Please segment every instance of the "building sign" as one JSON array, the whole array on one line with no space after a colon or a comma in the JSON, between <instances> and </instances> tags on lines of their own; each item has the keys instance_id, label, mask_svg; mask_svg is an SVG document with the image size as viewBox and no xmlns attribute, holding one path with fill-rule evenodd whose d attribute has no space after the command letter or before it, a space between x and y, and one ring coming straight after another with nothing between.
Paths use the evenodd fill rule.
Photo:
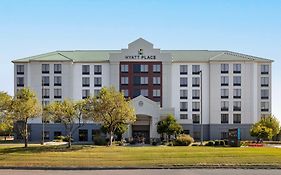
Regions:
<instances>
[{"instance_id":1,"label":"building sign","mask_svg":"<svg viewBox=\"0 0 281 175\"><path fill-rule=\"evenodd\" d=\"M125 56L125 59L143 59L147 60L147 59L151 60L155 60L156 58L156 56L154 55L144 56L146 55L133 55L131 56Z\"/></svg>"},{"instance_id":2,"label":"building sign","mask_svg":"<svg viewBox=\"0 0 281 175\"><path fill-rule=\"evenodd\" d=\"M240 132L240 128L236 128L232 129L229 129L229 133L228 137L229 141L229 145L233 147L240 147L240 143L241 137Z\"/></svg>"}]
</instances>

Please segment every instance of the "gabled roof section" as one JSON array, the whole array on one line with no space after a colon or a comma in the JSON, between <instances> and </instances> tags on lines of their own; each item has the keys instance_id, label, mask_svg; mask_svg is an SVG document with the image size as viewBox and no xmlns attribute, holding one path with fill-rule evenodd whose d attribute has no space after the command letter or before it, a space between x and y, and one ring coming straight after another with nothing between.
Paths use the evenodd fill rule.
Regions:
<instances>
[{"instance_id":1,"label":"gabled roof section","mask_svg":"<svg viewBox=\"0 0 281 175\"><path fill-rule=\"evenodd\" d=\"M132 47L133 46L139 44L137 43L141 43L143 45L147 45L152 48L153 46L154 45L150 42L142 38L140 38L128 44L128 48Z\"/></svg>"}]
</instances>

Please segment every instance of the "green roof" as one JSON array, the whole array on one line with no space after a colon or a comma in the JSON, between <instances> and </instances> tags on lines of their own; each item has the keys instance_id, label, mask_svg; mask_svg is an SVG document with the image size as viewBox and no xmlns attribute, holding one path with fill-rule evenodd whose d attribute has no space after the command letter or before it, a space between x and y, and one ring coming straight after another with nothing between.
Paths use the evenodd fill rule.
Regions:
<instances>
[{"instance_id":1,"label":"green roof","mask_svg":"<svg viewBox=\"0 0 281 175\"><path fill-rule=\"evenodd\" d=\"M272 62L272 60L248 55L229 51L220 51L198 50L161 50L160 53L170 53L172 57L173 62L195 62L230 61L247 61L268 62ZM57 51L25 58L21 59L14 60L13 63L18 63L38 61L58 61L81 62L105 62L109 61L109 53L121 53L121 50L75 50L73 51Z\"/></svg>"}]
</instances>

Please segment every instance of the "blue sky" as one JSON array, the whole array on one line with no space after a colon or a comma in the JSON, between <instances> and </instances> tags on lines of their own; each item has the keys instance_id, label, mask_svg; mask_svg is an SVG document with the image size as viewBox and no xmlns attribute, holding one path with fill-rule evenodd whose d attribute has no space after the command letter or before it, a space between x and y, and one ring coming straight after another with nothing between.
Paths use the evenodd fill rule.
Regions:
<instances>
[{"instance_id":1,"label":"blue sky","mask_svg":"<svg viewBox=\"0 0 281 175\"><path fill-rule=\"evenodd\" d=\"M0 0L0 90L8 91L12 96L13 92L13 67L11 60L56 50L91 49L115 49L126 48L128 43L140 37L154 43L155 47L163 49L205 49L214 50L219 49L235 51L252 55L273 59L273 89L272 93L273 99L273 112L281 121L281 93L279 89L281 82L281 1L275 0L268 1L260 0L221 0L213 1L195 0L191 1L187 0L121 0L117 1L109 0L52 0L44 1L30 0L26 1L20 0Z\"/></svg>"}]
</instances>

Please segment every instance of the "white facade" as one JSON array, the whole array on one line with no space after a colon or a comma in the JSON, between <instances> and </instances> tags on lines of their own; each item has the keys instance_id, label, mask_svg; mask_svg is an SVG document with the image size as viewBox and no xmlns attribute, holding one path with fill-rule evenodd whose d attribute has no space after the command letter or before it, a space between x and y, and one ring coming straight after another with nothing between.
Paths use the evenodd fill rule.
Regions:
<instances>
[{"instance_id":1,"label":"white facade","mask_svg":"<svg viewBox=\"0 0 281 175\"><path fill-rule=\"evenodd\" d=\"M161 92L160 103L153 101L153 98L140 96L133 99L134 104L137 116L149 116L149 138L155 138L159 137L156 131L156 123L169 114L173 114L186 132L192 134L197 140L200 130L198 130L202 111L205 139L222 139L229 128L238 127L245 128L241 137L245 139L250 137L247 131L251 125L259 120L261 116L265 116L271 113L271 60L251 56L227 51L174 51L155 49L152 44L141 38L129 44L128 49L124 49L117 51L58 51L23 59L13 61L15 66L15 92L23 86L32 88L37 94L40 101L44 93L44 103L48 103L54 101L60 101L67 98L70 99L79 100L89 95L96 95L101 88L112 86L121 91L121 88L127 87L120 84L120 76L125 76L120 70L121 63L131 65L144 63L150 66L157 62L162 65L160 74L161 80L161 85L157 86ZM49 77L49 84L42 87L42 81L43 77ZM40 118L30 120L30 124L38 124L42 123ZM131 137L134 129L134 124L129 130L126 136ZM42 73L43 65L49 65L49 71ZM55 72L55 65L61 65L61 72ZM158 74L147 73L149 79ZM148 91L150 94L151 87L147 84ZM201 82L199 70L202 74L202 86ZM129 84L133 83L133 78L129 80ZM135 127L138 131L142 127ZM83 68L85 64L85 75ZM127 91L134 91L132 88ZM196 68L197 72L193 73ZM132 85L134 89L136 85ZM145 75L141 73L140 76Z\"/></svg>"}]
</instances>

